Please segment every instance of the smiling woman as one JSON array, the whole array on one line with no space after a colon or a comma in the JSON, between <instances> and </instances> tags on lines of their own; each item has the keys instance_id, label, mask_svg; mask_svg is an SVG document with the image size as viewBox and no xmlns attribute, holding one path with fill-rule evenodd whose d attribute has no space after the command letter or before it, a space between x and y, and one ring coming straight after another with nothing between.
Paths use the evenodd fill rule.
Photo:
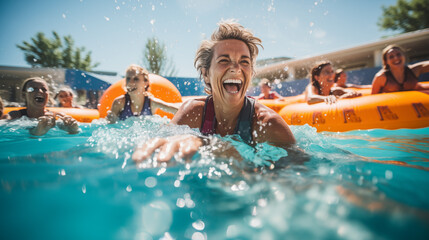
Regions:
<instances>
[{"instance_id":1,"label":"smiling woman","mask_svg":"<svg viewBox=\"0 0 429 240\"><path fill-rule=\"evenodd\" d=\"M286 147L295 143L295 139L286 122L274 111L250 98L245 96L248 87L251 80L258 51L258 46L262 46L260 39L256 37L247 29L234 21L225 21L220 23L218 28L212 35L210 40L203 41L196 54L195 65L206 85L205 91L210 95L206 98L190 100L183 104L173 118L172 123L199 129L203 135L218 134L222 136L237 134L246 142L251 145L258 143L268 142L277 146ZM151 156L156 149L161 149L157 157L158 161L169 161L177 151L181 157L189 158L193 156L201 146L209 144L207 139L192 135L182 135L165 138L157 138L146 142L141 146L137 148L133 155L133 159L137 162L141 162Z\"/></svg>"},{"instance_id":2,"label":"smiling woman","mask_svg":"<svg viewBox=\"0 0 429 240\"><path fill-rule=\"evenodd\" d=\"M11 120L19 118L26 116L30 118L37 118L38 122L37 126L30 129L30 133L34 135L43 135L47 133L50 129L56 126L56 118L60 119L62 122L57 126L71 134L78 133L79 127L75 119L71 117L61 113L56 113L48 111L46 107L49 97L49 89L47 83L41 78L35 77L37 78L30 78L25 80L22 89L22 93L26 104L26 108L15 111L9 112L6 118Z\"/></svg>"}]
</instances>

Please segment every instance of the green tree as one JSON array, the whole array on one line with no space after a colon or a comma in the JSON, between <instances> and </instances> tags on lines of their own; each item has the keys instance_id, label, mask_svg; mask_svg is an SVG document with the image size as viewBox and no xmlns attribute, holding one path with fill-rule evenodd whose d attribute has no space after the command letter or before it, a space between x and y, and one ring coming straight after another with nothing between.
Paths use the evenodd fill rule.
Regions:
<instances>
[{"instance_id":1,"label":"green tree","mask_svg":"<svg viewBox=\"0 0 429 240\"><path fill-rule=\"evenodd\" d=\"M73 38L69 35L63 37L63 42L59 35L53 30L53 38L47 38L44 33L38 32L35 37L31 38L31 42L23 41L21 45L17 44L16 46L24 52L26 62L33 67L43 67L66 68L77 69L89 71L99 65L99 63L92 63L90 50L83 58L82 55L85 51L85 47L75 47Z\"/></svg>"},{"instance_id":2,"label":"green tree","mask_svg":"<svg viewBox=\"0 0 429 240\"><path fill-rule=\"evenodd\" d=\"M166 48L165 44L159 41L156 37L152 37L147 40L143 53L144 57L143 62L150 72L161 75L166 76L172 76L176 74L176 70L172 61L167 58L166 52Z\"/></svg>"},{"instance_id":3,"label":"green tree","mask_svg":"<svg viewBox=\"0 0 429 240\"><path fill-rule=\"evenodd\" d=\"M403 33L422 29L429 27L429 0L398 0L396 4L388 7L383 6L383 15L379 18L378 25L381 29L386 30L399 30Z\"/></svg>"}]
</instances>

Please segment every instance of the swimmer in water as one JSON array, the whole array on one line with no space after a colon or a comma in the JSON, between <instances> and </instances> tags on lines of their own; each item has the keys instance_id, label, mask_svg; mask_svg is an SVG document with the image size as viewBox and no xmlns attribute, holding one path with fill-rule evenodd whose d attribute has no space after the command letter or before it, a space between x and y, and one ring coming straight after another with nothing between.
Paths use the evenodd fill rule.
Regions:
<instances>
[{"instance_id":1,"label":"swimmer in water","mask_svg":"<svg viewBox=\"0 0 429 240\"><path fill-rule=\"evenodd\" d=\"M52 112L46 109L46 106L49 100L49 89L46 81L38 77L25 79L22 89L22 93L25 100L26 108L19 110L9 112L6 118L10 120L17 119L26 116L29 118L37 118L39 124L35 127L30 129L30 134L39 136L46 134L49 130L57 125L59 128L71 134L75 134L79 132L79 127L77 121L71 117L65 114ZM56 119L62 120L57 124Z\"/></svg>"},{"instance_id":2,"label":"swimmer in water","mask_svg":"<svg viewBox=\"0 0 429 240\"><path fill-rule=\"evenodd\" d=\"M266 142L279 147L289 147L295 143L295 138L285 121L274 111L245 95L254 73L254 66L258 52L258 46L262 46L259 38L255 37L251 31L232 21L224 21L219 23L219 27L212 35L210 40L204 40L197 51L195 59L195 65L205 83L205 89L209 96L205 98L193 99L184 103L172 119L172 124L184 125L199 129L202 135L210 135L217 134L224 136L237 134L244 141L250 145ZM157 162L168 162L176 152L181 157L188 159L192 157L202 146L210 144L210 139L191 134L173 136L166 138L157 138L147 141L142 145L136 148L132 157L136 163L140 163L149 158L158 149ZM229 153L224 153L230 157Z\"/></svg>"},{"instance_id":3,"label":"swimmer in water","mask_svg":"<svg viewBox=\"0 0 429 240\"><path fill-rule=\"evenodd\" d=\"M132 116L153 115L158 108L169 113L176 113L178 107L174 104L165 102L160 99L154 97L148 90L150 86L149 74L147 70L137 65L131 64L126 71L126 94L123 95L116 98L113 103L110 111L108 111L107 119L109 123L114 123L118 120L124 120Z\"/></svg>"},{"instance_id":4,"label":"swimmer in water","mask_svg":"<svg viewBox=\"0 0 429 240\"><path fill-rule=\"evenodd\" d=\"M76 105L74 102L74 94L72 90L70 88L66 87L62 87L55 96L54 99L58 100L59 102L58 107L71 108L82 108L82 106Z\"/></svg>"},{"instance_id":5,"label":"swimmer in water","mask_svg":"<svg viewBox=\"0 0 429 240\"><path fill-rule=\"evenodd\" d=\"M361 93L359 93L341 88L335 88L335 90L332 89L334 82L334 73L331 62L321 62L313 67L311 70L311 80L310 84L306 87L305 94L305 98L308 104L323 102L330 104L337 102L337 98L349 98L361 96Z\"/></svg>"},{"instance_id":6,"label":"swimmer in water","mask_svg":"<svg viewBox=\"0 0 429 240\"><path fill-rule=\"evenodd\" d=\"M395 92L399 91L422 90L429 90L429 86L418 82L418 77L422 74L429 72L429 61L424 61L407 66L406 63L405 54L402 48L396 45L388 45L382 52L382 57L383 67L375 76L372 83L372 94Z\"/></svg>"},{"instance_id":7,"label":"swimmer in water","mask_svg":"<svg viewBox=\"0 0 429 240\"><path fill-rule=\"evenodd\" d=\"M258 100L269 99L275 99L282 100L283 98L280 94L274 91L271 91L271 84L268 79L265 78L261 80L261 81L259 84L261 90L261 94L257 97Z\"/></svg>"}]
</instances>

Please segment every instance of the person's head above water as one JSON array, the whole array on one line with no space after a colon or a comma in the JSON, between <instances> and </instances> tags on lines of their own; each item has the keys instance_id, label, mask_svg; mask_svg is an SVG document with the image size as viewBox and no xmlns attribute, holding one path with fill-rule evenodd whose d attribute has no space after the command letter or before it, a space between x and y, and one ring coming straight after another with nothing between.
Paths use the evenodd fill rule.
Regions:
<instances>
[{"instance_id":1,"label":"person's head above water","mask_svg":"<svg viewBox=\"0 0 429 240\"><path fill-rule=\"evenodd\" d=\"M236 48L239 44L244 44L246 53L243 54L249 55L240 59L241 63L235 62L233 64L246 64L250 71L250 75L245 83L238 84L239 89L244 89L244 93L253 74L255 60L259 52L258 46L262 46L261 41L262 40L254 36L252 32L233 20L227 20L219 23L218 27L211 36L211 40L203 40L200 46L196 53L194 64L201 77L204 79L205 85L205 90L208 94L212 94L212 84L209 80L208 77L211 72L211 68L213 64L219 62L222 64L232 60L230 56L218 53L217 56L214 56L215 50L219 50L219 48L224 48L226 52L229 45L231 48L234 43Z\"/></svg>"},{"instance_id":2,"label":"person's head above water","mask_svg":"<svg viewBox=\"0 0 429 240\"><path fill-rule=\"evenodd\" d=\"M329 87L330 89L334 83L334 74L331 63L327 61L322 62L318 63L311 69L310 76L312 85L319 89L319 95L322 89L322 88Z\"/></svg>"},{"instance_id":3,"label":"person's head above water","mask_svg":"<svg viewBox=\"0 0 429 240\"><path fill-rule=\"evenodd\" d=\"M382 58L383 68L387 70L390 69L390 64L401 65L405 65L406 62L404 50L399 46L397 45L390 45L386 47L385 47L382 52Z\"/></svg>"},{"instance_id":4,"label":"person's head above water","mask_svg":"<svg viewBox=\"0 0 429 240\"><path fill-rule=\"evenodd\" d=\"M30 107L42 107L44 108L47 104L49 100L49 89L48 85L45 80L39 77L35 77L33 78L29 78L25 80L22 86L22 95L25 101L27 108Z\"/></svg>"},{"instance_id":5,"label":"person's head above water","mask_svg":"<svg viewBox=\"0 0 429 240\"><path fill-rule=\"evenodd\" d=\"M73 92L69 87L62 87L57 93L54 98L55 99L59 101L59 106L61 107L65 107L72 108L73 106L74 93Z\"/></svg>"},{"instance_id":6,"label":"person's head above water","mask_svg":"<svg viewBox=\"0 0 429 240\"><path fill-rule=\"evenodd\" d=\"M134 92L140 93L146 91L148 91L150 83L149 80L149 73L147 70L140 66L135 64L132 64L127 68L125 77L126 81L126 89L128 93L136 93Z\"/></svg>"}]
</instances>

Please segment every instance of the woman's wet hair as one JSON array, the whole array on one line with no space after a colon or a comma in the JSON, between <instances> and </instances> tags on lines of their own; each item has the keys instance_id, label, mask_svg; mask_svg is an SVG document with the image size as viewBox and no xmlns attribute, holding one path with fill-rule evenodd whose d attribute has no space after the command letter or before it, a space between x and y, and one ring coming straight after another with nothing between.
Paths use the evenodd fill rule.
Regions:
<instances>
[{"instance_id":1,"label":"woman's wet hair","mask_svg":"<svg viewBox=\"0 0 429 240\"><path fill-rule=\"evenodd\" d=\"M386 70L390 69L389 65L387 63L387 54L391 49L395 49L398 50L405 56L403 48L398 45L392 44L393 45L389 45L382 50L382 59L383 69L387 69Z\"/></svg>"},{"instance_id":2,"label":"woman's wet hair","mask_svg":"<svg viewBox=\"0 0 429 240\"><path fill-rule=\"evenodd\" d=\"M143 75L144 79L148 82L150 83L149 78L149 71L144 68L136 64L131 64L126 70L126 72L132 71L137 73L136 74L137 76L142 75ZM150 84L144 90L148 91Z\"/></svg>"},{"instance_id":3,"label":"woman's wet hair","mask_svg":"<svg viewBox=\"0 0 429 240\"><path fill-rule=\"evenodd\" d=\"M261 39L254 36L252 32L233 20L225 20L218 23L218 27L213 33L210 40L203 40L198 50L197 50L194 62L194 64L202 79L202 69L210 70L210 66L213 55L213 50L215 45L219 42L223 40L236 39L244 42L248 46L252 63L252 68L255 63L254 59L255 60L259 52L258 46L263 48ZM209 95L211 93L211 89L210 85L206 83L205 90Z\"/></svg>"},{"instance_id":4,"label":"woman's wet hair","mask_svg":"<svg viewBox=\"0 0 429 240\"><path fill-rule=\"evenodd\" d=\"M312 85L318 89L318 93L321 94L321 88L320 84L315 78L315 76L319 76L322 70L325 66L332 65L329 61L325 61L318 63L311 69L310 74L310 78Z\"/></svg>"}]
</instances>

